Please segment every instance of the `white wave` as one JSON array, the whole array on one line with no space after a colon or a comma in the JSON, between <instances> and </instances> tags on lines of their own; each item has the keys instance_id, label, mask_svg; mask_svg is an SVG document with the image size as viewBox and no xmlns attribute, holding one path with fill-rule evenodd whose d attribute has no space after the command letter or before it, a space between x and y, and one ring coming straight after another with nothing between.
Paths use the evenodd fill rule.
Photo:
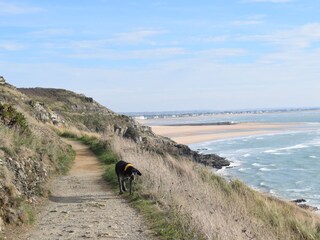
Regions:
<instances>
[{"instance_id":1,"label":"white wave","mask_svg":"<svg viewBox=\"0 0 320 240\"><path fill-rule=\"evenodd\" d=\"M266 167L275 166L275 164L267 164L253 163L252 166L261 167Z\"/></svg>"},{"instance_id":2,"label":"white wave","mask_svg":"<svg viewBox=\"0 0 320 240\"><path fill-rule=\"evenodd\" d=\"M294 153L286 152L272 152L269 154L276 155L291 155Z\"/></svg>"},{"instance_id":3,"label":"white wave","mask_svg":"<svg viewBox=\"0 0 320 240\"><path fill-rule=\"evenodd\" d=\"M232 162L230 159L230 167L237 167L241 165L242 163L242 162L238 160L234 160L233 158Z\"/></svg>"},{"instance_id":4,"label":"white wave","mask_svg":"<svg viewBox=\"0 0 320 240\"><path fill-rule=\"evenodd\" d=\"M309 158L317 159L319 157L315 156L309 156Z\"/></svg>"},{"instance_id":5,"label":"white wave","mask_svg":"<svg viewBox=\"0 0 320 240\"><path fill-rule=\"evenodd\" d=\"M269 192L271 195L275 195L275 191L271 189L270 188Z\"/></svg>"},{"instance_id":6,"label":"white wave","mask_svg":"<svg viewBox=\"0 0 320 240\"><path fill-rule=\"evenodd\" d=\"M226 176L230 175L228 174L225 167L222 168L214 171L216 172L216 173L222 176L228 177Z\"/></svg>"},{"instance_id":7,"label":"white wave","mask_svg":"<svg viewBox=\"0 0 320 240\"><path fill-rule=\"evenodd\" d=\"M247 168L239 168L238 171L240 172L244 172L249 169Z\"/></svg>"},{"instance_id":8,"label":"white wave","mask_svg":"<svg viewBox=\"0 0 320 240\"><path fill-rule=\"evenodd\" d=\"M258 166L256 167L267 166L262 164L257 163L253 163L252 166Z\"/></svg>"},{"instance_id":9,"label":"white wave","mask_svg":"<svg viewBox=\"0 0 320 240\"><path fill-rule=\"evenodd\" d=\"M308 196L311 198L316 199L320 199L320 194L312 194Z\"/></svg>"},{"instance_id":10,"label":"white wave","mask_svg":"<svg viewBox=\"0 0 320 240\"><path fill-rule=\"evenodd\" d=\"M310 146L302 144L298 144L293 146L285 148L284 147L285 150L296 149L307 148Z\"/></svg>"},{"instance_id":11,"label":"white wave","mask_svg":"<svg viewBox=\"0 0 320 240\"><path fill-rule=\"evenodd\" d=\"M297 149L301 149L310 147L310 146L302 144L298 144L296 145L287 147L274 149L264 151L264 153L278 153L282 151L293 150Z\"/></svg>"},{"instance_id":12,"label":"white wave","mask_svg":"<svg viewBox=\"0 0 320 240\"><path fill-rule=\"evenodd\" d=\"M274 149L272 150L267 150L263 152L265 153L274 153L278 151L278 149Z\"/></svg>"},{"instance_id":13,"label":"white wave","mask_svg":"<svg viewBox=\"0 0 320 240\"><path fill-rule=\"evenodd\" d=\"M272 171L272 169L267 168L263 167L258 169L261 171Z\"/></svg>"},{"instance_id":14,"label":"white wave","mask_svg":"<svg viewBox=\"0 0 320 240\"><path fill-rule=\"evenodd\" d=\"M308 188L298 189L293 188L295 189L288 189L285 191L290 192L299 193L303 192L307 192L311 190L311 189L309 186Z\"/></svg>"},{"instance_id":15,"label":"white wave","mask_svg":"<svg viewBox=\"0 0 320 240\"><path fill-rule=\"evenodd\" d=\"M320 139L314 139L314 140L309 142L308 144L312 146L316 146L314 147L320 146Z\"/></svg>"},{"instance_id":16,"label":"white wave","mask_svg":"<svg viewBox=\"0 0 320 240\"><path fill-rule=\"evenodd\" d=\"M244 157L250 157L252 155L248 153L247 153L242 156Z\"/></svg>"}]
</instances>

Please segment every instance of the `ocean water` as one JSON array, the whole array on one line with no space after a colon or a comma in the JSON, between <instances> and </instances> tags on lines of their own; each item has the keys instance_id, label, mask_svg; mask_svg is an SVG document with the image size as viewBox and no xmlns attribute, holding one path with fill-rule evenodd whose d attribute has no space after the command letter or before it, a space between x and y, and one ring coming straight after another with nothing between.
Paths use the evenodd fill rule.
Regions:
<instances>
[{"instance_id":1,"label":"ocean water","mask_svg":"<svg viewBox=\"0 0 320 240\"><path fill-rule=\"evenodd\" d=\"M290 122L303 123L316 123L320 122L320 111L294 111L290 112L269 113L257 114L220 114L208 115L189 117L170 117L155 119L149 119L147 123L149 126L156 125L180 124L197 123L203 123L226 122L248 122L271 123L286 123Z\"/></svg>"},{"instance_id":2,"label":"ocean water","mask_svg":"<svg viewBox=\"0 0 320 240\"><path fill-rule=\"evenodd\" d=\"M266 192L285 200L292 200L300 198L306 199L308 204L320 208L320 112L308 112L304 113L298 112L299 113L281 114L272 114L272 116L259 115L249 116L237 116L229 119L236 122L246 121L250 117L252 122L277 122L286 123L298 122L303 123L295 128L285 128L275 134L268 134L256 136L244 137L206 142L189 145L193 150L199 150L204 153L216 153L232 161L232 168L226 168L217 171L228 178L241 180L252 187L261 191Z\"/></svg>"}]
</instances>

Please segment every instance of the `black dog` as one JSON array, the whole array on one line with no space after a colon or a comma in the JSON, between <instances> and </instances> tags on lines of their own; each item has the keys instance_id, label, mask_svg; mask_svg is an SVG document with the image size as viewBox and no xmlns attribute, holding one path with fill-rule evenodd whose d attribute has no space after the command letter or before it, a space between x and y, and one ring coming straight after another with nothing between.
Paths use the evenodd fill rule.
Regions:
<instances>
[{"instance_id":1,"label":"black dog","mask_svg":"<svg viewBox=\"0 0 320 240\"><path fill-rule=\"evenodd\" d=\"M139 176L143 175L140 173L140 171L133 167L133 165L124 161L120 161L116 164L115 169L118 179L120 191L120 195L121 193L122 195L123 191L127 191L125 184L125 180L129 180L130 184L130 194L132 194L133 190L133 180L135 179L135 175L139 175Z\"/></svg>"}]
</instances>

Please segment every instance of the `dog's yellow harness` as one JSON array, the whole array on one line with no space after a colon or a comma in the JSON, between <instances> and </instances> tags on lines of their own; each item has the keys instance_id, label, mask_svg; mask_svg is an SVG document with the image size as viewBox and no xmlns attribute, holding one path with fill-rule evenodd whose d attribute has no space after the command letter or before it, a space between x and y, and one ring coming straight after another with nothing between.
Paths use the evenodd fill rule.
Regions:
<instances>
[{"instance_id":1,"label":"dog's yellow harness","mask_svg":"<svg viewBox=\"0 0 320 240\"><path fill-rule=\"evenodd\" d=\"M133 165L129 163L130 164L128 164L125 166L124 171L126 171L128 167L132 166L133 168Z\"/></svg>"}]
</instances>

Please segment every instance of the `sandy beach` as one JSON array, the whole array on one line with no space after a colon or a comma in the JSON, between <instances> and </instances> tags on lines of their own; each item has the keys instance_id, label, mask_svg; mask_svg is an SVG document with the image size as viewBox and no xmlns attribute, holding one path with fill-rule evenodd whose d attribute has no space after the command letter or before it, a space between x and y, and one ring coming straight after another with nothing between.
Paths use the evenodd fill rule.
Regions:
<instances>
[{"instance_id":1,"label":"sandy beach","mask_svg":"<svg viewBox=\"0 0 320 240\"><path fill-rule=\"evenodd\" d=\"M226 125L203 125L165 126L151 126L152 130L157 134L163 136L168 137L179 143L184 144L189 144L207 141L214 140L224 139L238 137L243 137L247 136L256 135L271 134L279 132L284 129L287 129L291 127L297 126L297 124L282 124L248 123L238 123L240 124Z\"/></svg>"}]
</instances>

